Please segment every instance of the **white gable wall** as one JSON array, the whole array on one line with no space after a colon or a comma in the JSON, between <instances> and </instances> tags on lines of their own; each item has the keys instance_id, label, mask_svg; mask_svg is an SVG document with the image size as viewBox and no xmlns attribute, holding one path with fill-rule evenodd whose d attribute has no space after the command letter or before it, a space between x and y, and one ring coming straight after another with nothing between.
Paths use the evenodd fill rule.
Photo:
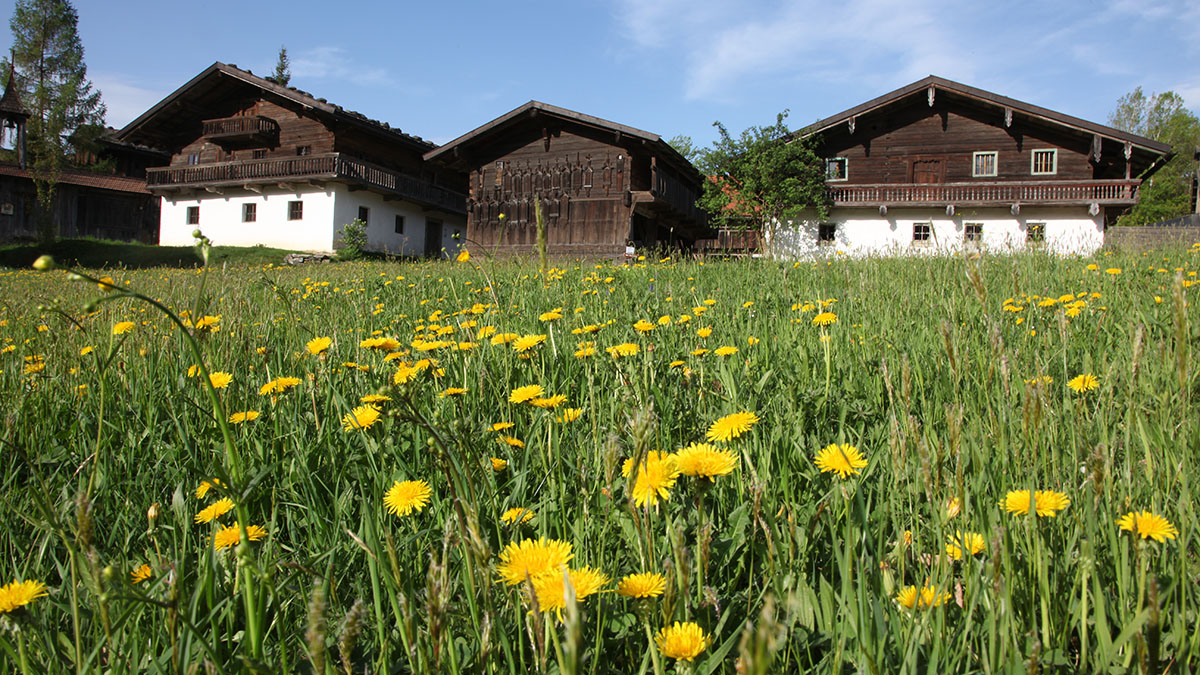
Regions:
<instances>
[{"instance_id":1,"label":"white gable wall","mask_svg":"<svg viewBox=\"0 0 1200 675\"><path fill-rule=\"evenodd\" d=\"M982 208L965 209L949 217L943 208L891 208L884 217L874 208L851 209L834 208L825 221L803 220L789 226L779 226L769 233L768 246L773 256L790 259L819 257L840 252L846 255L917 255L954 253L963 249L966 223L982 223L982 249L994 252L1013 252L1027 248L1027 229L1030 223L1044 223L1045 242L1042 248L1050 252L1064 254L1091 254L1103 246L1103 215L1090 216L1086 207L1023 207L1015 217L1007 208L986 209ZM838 224L832 245L817 245L819 222ZM931 239L925 244L913 244L914 224L932 224Z\"/></svg>"}]
</instances>

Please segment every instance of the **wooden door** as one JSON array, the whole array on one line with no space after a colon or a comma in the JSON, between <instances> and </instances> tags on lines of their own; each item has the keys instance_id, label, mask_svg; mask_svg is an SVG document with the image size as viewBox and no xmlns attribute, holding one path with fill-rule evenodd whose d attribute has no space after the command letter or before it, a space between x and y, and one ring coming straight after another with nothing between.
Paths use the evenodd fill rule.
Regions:
<instances>
[{"instance_id":1,"label":"wooden door","mask_svg":"<svg viewBox=\"0 0 1200 675\"><path fill-rule=\"evenodd\" d=\"M427 257L440 257L442 246L442 222L434 220L427 220L426 227L424 252Z\"/></svg>"},{"instance_id":2,"label":"wooden door","mask_svg":"<svg viewBox=\"0 0 1200 675\"><path fill-rule=\"evenodd\" d=\"M911 182L915 184L935 184L944 182L945 174L945 167L942 159L938 159L922 158L923 159L913 159L911 163Z\"/></svg>"}]
</instances>

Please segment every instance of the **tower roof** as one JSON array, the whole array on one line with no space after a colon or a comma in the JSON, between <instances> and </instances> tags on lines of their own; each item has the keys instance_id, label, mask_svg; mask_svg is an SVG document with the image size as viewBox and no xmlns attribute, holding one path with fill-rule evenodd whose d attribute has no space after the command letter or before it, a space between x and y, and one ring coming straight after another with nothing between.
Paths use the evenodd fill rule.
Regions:
<instances>
[{"instance_id":1,"label":"tower roof","mask_svg":"<svg viewBox=\"0 0 1200 675\"><path fill-rule=\"evenodd\" d=\"M20 100L16 83L15 65L10 61L10 72L7 85L0 100L0 116L7 118L17 118L22 120L31 116Z\"/></svg>"}]
</instances>

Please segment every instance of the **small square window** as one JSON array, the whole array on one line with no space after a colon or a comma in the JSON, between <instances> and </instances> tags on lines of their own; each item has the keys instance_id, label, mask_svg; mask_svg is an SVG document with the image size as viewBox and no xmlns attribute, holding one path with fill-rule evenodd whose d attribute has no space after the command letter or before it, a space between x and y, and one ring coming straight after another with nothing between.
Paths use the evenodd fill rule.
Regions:
<instances>
[{"instance_id":1,"label":"small square window","mask_svg":"<svg viewBox=\"0 0 1200 675\"><path fill-rule=\"evenodd\" d=\"M369 224L369 216L370 208L361 205L358 209L358 220L362 221L364 225Z\"/></svg>"},{"instance_id":2,"label":"small square window","mask_svg":"<svg viewBox=\"0 0 1200 675\"><path fill-rule=\"evenodd\" d=\"M848 178L848 162L847 158L842 157L826 159L826 181L846 181Z\"/></svg>"},{"instance_id":3,"label":"small square window","mask_svg":"<svg viewBox=\"0 0 1200 675\"><path fill-rule=\"evenodd\" d=\"M296 156L306 156L311 154L311 146L309 145L296 146Z\"/></svg>"},{"instance_id":4,"label":"small square window","mask_svg":"<svg viewBox=\"0 0 1200 675\"><path fill-rule=\"evenodd\" d=\"M403 215L395 215L395 234L404 234L405 218Z\"/></svg>"},{"instance_id":5,"label":"small square window","mask_svg":"<svg viewBox=\"0 0 1200 675\"><path fill-rule=\"evenodd\" d=\"M187 161L188 165L199 165L199 157L200 157L199 153L189 153Z\"/></svg>"},{"instance_id":6,"label":"small square window","mask_svg":"<svg viewBox=\"0 0 1200 675\"><path fill-rule=\"evenodd\" d=\"M986 152L977 152L973 153L973 164L972 177L993 177L997 176L997 163L998 151L988 151Z\"/></svg>"},{"instance_id":7,"label":"small square window","mask_svg":"<svg viewBox=\"0 0 1200 675\"><path fill-rule=\"evenodd\" d=\"M837 226L836 223L821 223L818 227L818 238L817 240L819 245L829 245L834 244Z\"/></svg>"},{"instance_id":8,"label":"small square window","mask_svg":"<svg viewBox=\"0 0 1200 675\"><path fill-rule=\"evenodd\" d=\"M188 206L186 212L187 225L198 225L200 222L200 206Z\"/></svg>"},{"instance_id":9,"label":"small square window","mask_svg":"<svg viewBox=\"0 0 1200 675\"><path fill-rule=\"evenodd\" d=\"M1031 175L1053 175L1057 173L1057 149L1043 149L1041 150L1033 150L1031 157Z\"/></svg>"},{"instance_id":10,"label":"small square window","mask_svg":"<svg viewBox=\"0 0 1200 675\"><path fill-rule=\"evenodd\" d=\"M1026 226L1026 240L1028 244L1035 245L1040 245L1045 243L1045 222L1029 222Z\"/></svg>"},{"instance_id":11,"label":"small square window","mask_svg":"<svg viewBox=\"0 0 1200 675\"><path fill-rule=\"evenodd\" d=\"M242 221L248 223L256 222L256 203L247 203L243 205Z\"/></svg>"},{"instance_id":12,"label":"small square window","mask_svg":"<svg viewBox=\"0 0 1200 675\"><path fill-rule=\"evenodd\" d=\"M297 220L301 220L303 215L303 201L288 201L288 220L292 221Z\"/></svg>"},{"instance_id":13,"label":"small square window","mask_svg":"<svg viewBox=\"0 0 1200 675\"><path fill-rule=\"evenodd\" d=\"M266 157L267 150L263 149L256 149L252 151L252 159L262 159Z\"/></svg>"},{"instance_id":14,"label":"small square window","mask_svg":"<svg viewBox=\"0 0 1200 675\"><path fill-rule=\"evenodd\" d=\"M914 223L913 228L913 240L914 244L929 244L931 241L931 232L932 230L931 223Z\"/></svg>"},{"instance_id":15,"label":"small square window","mask_svg":"<svg viewBox=\"0 0 1200 675\"><path fill-rule=\"evenodd\" d=\"M964 241L969 245L973 245L977 246L982 242L983 227L982 223L964 223Z\"/></svg>"}]
</instances>

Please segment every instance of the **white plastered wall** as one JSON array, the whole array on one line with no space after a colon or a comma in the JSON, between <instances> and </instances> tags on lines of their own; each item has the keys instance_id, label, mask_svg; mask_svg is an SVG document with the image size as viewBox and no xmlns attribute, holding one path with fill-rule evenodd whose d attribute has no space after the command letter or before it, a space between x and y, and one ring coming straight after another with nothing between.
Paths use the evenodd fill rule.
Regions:
<instances>
[{"instance_id":1,"label":"white plastered wall","mask_svg":"<svg viewBox=\"0 0 1200 675\"><path fill-rule=\"evenodd\" d=\"M434 212L426 213L420 206L403 200L384 200L381 195L367 190L349 190L348 186L339 183L287 192L271 187L260 193L232 188L223 194L190 195L185 198L162 197L159 245L189 246L195 243L191 233L198 228L217 246L263 246L294 250L332 253L338 245L342 227L359 216L359 207L368 207L367 249L396 255L419 256L424 254L428 220L442 221L442 239L437 248L445 248L449 255L455 255L463 240L452 238L454 233L465 234L465 218ZM302 219L288 220L289 211L288 202L302 201ZM200 206L200 221L198 225L187 224L187 208ZM256 204L255 222L243 222L244 204ZM396 233L396 215L404 216L404 233Z\"/></svg>"},{"instance_id":2,"label":"white plastered wall","mask_svg":"<svg viewBox=\"0 0 1200 675\"><path fill-rule=\"evenodd\" d=\"M768 249L773 256L789 259L820 257L840 253L851 256L948 254L962 250L965 242L965 225L970 222L982 224L982 249L991 252L1011 252L1027 249L1027 232L1030 223L1044 223L1044 250L1061 254L1091 254L1103 245L1103 216L1089 216L1086 207L1023 207L1015 217L1007 208L983 209L965 209L947 217L945 209L892 208L882 217L877 209L833 209L825 221L809 219L773 228L768 234ZM835 241L830 245L817 245L818 229L820 222L836 224ZM931 224L931 237L927 243L913 244L914 224Z\"/></svg>"}]
</instances>

